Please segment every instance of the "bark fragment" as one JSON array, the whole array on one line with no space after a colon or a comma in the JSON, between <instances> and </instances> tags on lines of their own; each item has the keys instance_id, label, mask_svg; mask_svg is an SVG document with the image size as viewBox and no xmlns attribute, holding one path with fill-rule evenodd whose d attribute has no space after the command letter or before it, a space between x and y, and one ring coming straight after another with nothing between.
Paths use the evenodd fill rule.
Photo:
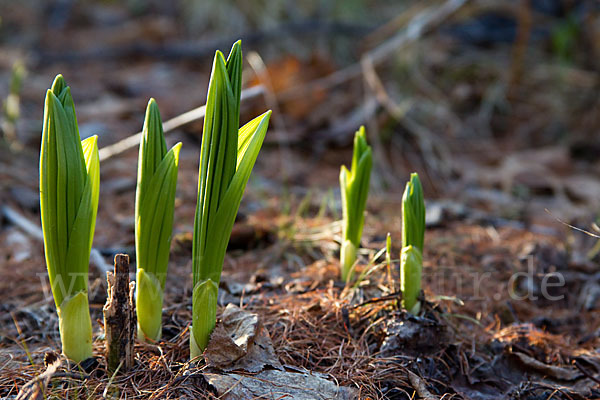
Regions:
<instances>
[{"instance_id":1,"label":"bark fragment","mask_svg":"<svg viewBox=\"0 0 600 400\"><path fill-rule=\"evenodd\" d=\"M106 360L109 371L115 371L121 363L120 371L125 371L131 368L134 362L134 342L136 327L136 320L134 296L135 282L129 282L129 256L125 254L116 254L114 265L114 272L107 271L108 291L107 301L103 308L105 335L105 352Z\"/></svg>"}]
</instances>

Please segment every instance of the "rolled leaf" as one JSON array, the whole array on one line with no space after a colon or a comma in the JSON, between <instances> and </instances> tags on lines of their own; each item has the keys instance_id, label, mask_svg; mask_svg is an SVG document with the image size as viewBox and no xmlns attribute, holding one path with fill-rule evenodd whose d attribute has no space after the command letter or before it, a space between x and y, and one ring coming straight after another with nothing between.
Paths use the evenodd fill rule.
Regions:
<instances>
[{"instance_id":1,"label":"rolled leaf","mask_svg":"<svg viewBox=\"0 0 600 400\"><path fill-rule=\"evenodd\" d=\"M136 305L138 316L138 337L143 340L147 338L156 341L160 339L161 329L163 294L167 273L172 232L176 188L181 142L174 145L168 153L159 110L154 98L149 100L139 149L135 216L136 260L138 285L136 289Z\"/></svg>"},{"instance_id":2,"label":"rolled leaf","mask_svg":"<svg viewBox=\"0 0 600 400\"><path fill-rule=\"evenodd\" d=\"M136 307L138 326L138 339L144 341L150 339L155 341L159 339L161 335L162 319L163 289L157 278L152 273L147 273L141 268L137 268L136 279Z\"/></svg>"},{"instance_id":3,"label":"rolled leaf","mask_svg":"<svg viewBox=\"0 0 600 400\"><path fill-rule=\"evenodd\" d=\"M340 171L340 186L342 202L343 220L343 239L341 253L341 272L342 280L347 281L352 278L351 268L356 259L356 252L360 245L364 221L364 215L369 188L371 170L372 168L372 151L366 140L366 133L363 125L355 134L352 162L350 171L343 165ZM346 244L347 241L351 242L353 246Z\"/></svg>"},{"instance_id":4,"label":"rolled leaf","mask_svg":"<svg viewBox=\"0 0 600 400\"><path fill-rule=\"evenodd\" d=\"M62 76L58 75L55 79L51 89L46 92L42 138L40 154L40 209L46 261L51 287L58 313L63 353L69 358L78 362L92 355L91 338L91 323L87 302L89 256L92 246L99 196L99 165L97 137L93 136L81 142L74 107L70 91Z\"/></svg>"},{"instance_id":5,"label":"rolled leaf","mask_svg":"<svg viewBox=\"0 0 600 400\"><path fill-rule=\"evenodd\" d=\"M208 343L211 334L215 326L216 320L217 299L218 295L218 285L210 279L198 282L194 288L193 293L193 319L190 337L190 358L192 359L201 355Z\"/></svg>"},{"instance_id":6,"label":"rolled leaf","mask_svg":"<svg viewBox=\"0 0 600 400\"><path fill-rule=\"evenodd\" d=\"M221 52L217 51L215 56L209 85L201 150L197 206L194 224L193 252L193 280L194 284L192 333L190 346L192 357L200 354L207 344L210 333L214 327L216 311L216 297L225 255L230 236L246 185L265 137L271 112L269 111L251 121L239 129L239 118L242 58L241 45L238 40L234 45L226 61Z\"/></svg>"},{"instance_id":7,"label":"rolled leaf","mask_svg":"<svg viewBox=\"0 0 600 400\"><path fill-rule=\"evenodd\" d=\"M410 245L402 249L400 259L401 277L402 307L413 314L419 313L420 305L418 301L418 296L421 290L422 260L422 255L420 250L414 246Z\"/></svg>"},{"instance_id":8,"label":"rolled leaf","mask_svg":"<svg viewBox=\"0 0 600 400\"><path fill-rule=\"evenodd\" d=\"M79 292L71 297L64 299L60 307L56 308L59 318L59 330L63 349L63 353L73 360L78 362L86 359L92 356L92 328L87 293L83 292Z\"/></svg>"},{"instance_id":9,"label":"rolled leaf","mask_svg":"<svg viewBox=\"0 0 600 400\"><path fill-rule=\"evenodd\" d=\"M405 247L412 245L418 247L422 252L424 249L425 217L425 208L423 190L417 173L412 173L409 182L407 182L402 201L402 246Z\"/></svg>"},{"instance_id":10,"label":"rolled leaf","mask_svg":"<svg viewBox=\"0 0 600 400\"><path fill-rule=\"evenodd\" d=\"M341 274L342 279L344 282L348 281L351 277L353 273L353 267L357 257L356 258L357 249L355 245L349 240L343 240L340 252L341 264L342 269Z\"/></svg>"}]
</instances>

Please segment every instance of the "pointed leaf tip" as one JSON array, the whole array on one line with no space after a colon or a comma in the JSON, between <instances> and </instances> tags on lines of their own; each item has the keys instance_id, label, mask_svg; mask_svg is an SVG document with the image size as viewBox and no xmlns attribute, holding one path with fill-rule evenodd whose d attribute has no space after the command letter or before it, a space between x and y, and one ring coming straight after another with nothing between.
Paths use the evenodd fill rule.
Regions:
<instances>
[{"instance_id":1,"label":"pointed leaf tip","mask_svg":"<svg viewBox=\"0 0 600 400\"><path fill-rule=\"evenodd\" d=\"M173 146L171 150L173 151L175 165L178 166L179 162L179 156L182 145L182 142L178 142Z\"/></svg>"},{"instance_id":2,"label":"pointed leaf tip","mask_svg":"<svg viewBox=\"0 0 600 400\"><path fill-rule=\"evenodd\" d=\"M58 74L55 78L51 87L51 91L57 95L59 95L67 86L66 82L62 74Z\"/></svg>"}]
</instances>

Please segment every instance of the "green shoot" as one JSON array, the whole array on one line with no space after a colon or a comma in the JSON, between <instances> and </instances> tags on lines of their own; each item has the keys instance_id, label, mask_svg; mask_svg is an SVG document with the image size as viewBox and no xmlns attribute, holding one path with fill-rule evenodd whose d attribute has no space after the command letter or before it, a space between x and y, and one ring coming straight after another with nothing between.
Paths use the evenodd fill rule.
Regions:
<instances>
[{"instance_id":1,"label":"green shoot","mask_svg":"<svg viewBox=\"0 0 600 400\"><path fill-rule=\"evenodd\" d=\"M190 337L190 351L191 359L197 357L204 351L215 324L218 288L226 250L245 187L265 137L271 112L269 111L254 119L238 130L239 122L242 66L241 42L237 41L233 46L227 60L220 51L216 51L209 85L201 149L197 207L194 224L193 253L193 318Z\"/></svg>"},{"instance_id":2,"label":"green shoot","mask_svg":"<svg viewBox=\"0 0 600 400\"><path fill-rule=\"evenodd\" d=\"M177 143L168 153L159 110L154 98L149 100L139 150L135 214L136 272L136 304L138 324L138 337L142 340L149 339L155 341L160 340L162 313L163 295L168 265L173 221L175 194L181 143Z\"/></svg>"},{"instance_id":3,"label":"green shoot","mask_svg":"<svg viewBox=\"0 0 600 400\"><path fill-rule=\"evenodd\" d=\"M17 133L17 124L20 114L20 95L24 79L26 75L26 70L24 64L20 61L16 61L13 66L9 86L9 93L4 102L3 113L4 118L0 127L0 131L10 146L12 146L16 149L21 148L21 144L18 142Z\"/></svg>"},{"instance_id":4,"label":"green shoot","mask_svg":"<svg viewBox=\"0 0 600 400\"><path fill-rule=\"evenodd\" d=\"M387 268L387 276L388 282L393 286L391 291L395 291L395 285L393 281L392 280L392 276L391 269L392 261L391 257L392 247L391 235L388 231L386 238L386 254L385 261Z\"/></svg>"},{"instance_id":5,"label":"green shoot","mask_svg":"<svg viewBox=\"0 0 600 400\"><path fill-rule=\"evenodd\" d=\"M412 173L409 182L407 182L402 201L402 248L412 245L417 247L423 252L425 227L425 206L422 186L417 173Z\"/></svg>"},{"instance_id":6,"label":"green shoot","mask_svg":"<svg viewBox=\"0 0 600 400\"><path fill-rule=\"evenodd\" d=\"M417 173L412 173L409 181L406 186L402 202L402 213L403 217L402 224L402 246L400 265L401 290L403 295L402 300L402 307L412 313L418 313L420 309L418 298L421 288L422 262L422 252L424 244L425 220L425 207L422 187Z\"/></svg>"},{"instance_id":7,"label":"green shoot","mask_svg":"<svg viewBox=\"0 0 600 400\"><path fill-rule=\"evenodd\" d=\"M96 218L99 193L99 161L96 135L81 142L71 93L62 76L58 75L55 79L51 89L46 93L40 160L40 195L41 217L47 268L59 319L59 327L63 353L69 358L77 362L92 356L92 329L88 303L88 269Z\"/></svg>"},{"instance_id":8,"label":"green shoot","mask_svg":"<svg viewBox=\"0 0 600 400\"><path fill-rule=\"evenodd\" d=\"M343 165L340 172L340 182L343 216L343 236L340 254L341 272L341 279L346 282L351 279L353 267L356 260L357 249L359 248L364 224L364 215L369 188L370 175L372 167L372 151L366 140L366 133L363 125L355 134L353 156L350 171Z\"/></svg>"},{"instance_id":9,"label":"green shoot","mask_svg":"<svg viewBox=\"0 0 600 400\"><path fill-rule=\"evenodd\" d=\"M400 262L401 270L402 307L413 314L419 313L420 305L417 300L421 289L422 261L422 255L420 250L414 246L410 245L402 249Z\"/></svg>"}]
</instances>

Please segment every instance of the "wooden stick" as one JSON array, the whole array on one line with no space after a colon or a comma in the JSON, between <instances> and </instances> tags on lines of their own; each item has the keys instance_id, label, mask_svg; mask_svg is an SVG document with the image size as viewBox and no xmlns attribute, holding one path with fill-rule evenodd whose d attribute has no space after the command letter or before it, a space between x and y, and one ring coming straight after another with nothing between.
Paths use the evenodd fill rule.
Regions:
<instances>
[{"instance_id":1,"label":"wooden stick","mask_svg":"<svg viewBox=\"0 0 600 400\"><path fill-rule=\"evenodd\" d=\"M106 303L103 308L105 336L106 360L109 371L114 372L121 364L120 371L126 371L134 365L134 341L136 326L136 319L134 297L135 282L129 282L129 256L124 254L115 255L114 273L107 271L108 295Z\"/></svg>"},{"instance_id":2,"label":"wooden stick","mask_svg":"<svg viewBox=\"0 0 600 400\"><path fill-rule=\"evenodd\" d=\"M30 221L29 219L22 215L16 210L9 206L5 205L0 207L0 215L2 215L13 224L35 239L41 241L43 240L43 234L41 228L37 224ZM98 249L92 247L90 255L90 263L96 266L102 273L106 273L112 267L106 262Z\"/></svg>"},{"instance_id":3,"label":"wooden stick","mask_svg":"<svg viewBox=\"0 0 600 400\"><path fill-rule=\"evenodd\" d=\"M113 156L121 153L129 149L139 145L142 132L139 132L99 150L99 157L100 161L104 161ZM186 112L163 123L163 129L165 134L181 126L204 117L206 109L206 104ZM258 85L242 90L241 95L241 101L247 100L262 95L264 92L264 88L262 85Z\"/></svg>"}]
</instances>

